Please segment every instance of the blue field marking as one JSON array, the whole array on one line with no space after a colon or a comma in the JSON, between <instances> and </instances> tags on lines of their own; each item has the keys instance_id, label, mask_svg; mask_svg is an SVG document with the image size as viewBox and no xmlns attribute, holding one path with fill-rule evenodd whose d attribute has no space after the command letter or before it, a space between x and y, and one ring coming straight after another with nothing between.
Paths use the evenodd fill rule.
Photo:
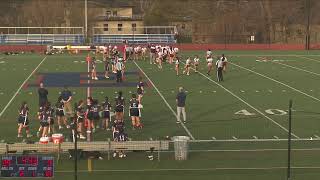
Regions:
<instances>
[{"instance_id":1,"label":"blue field marking","mask_svg":"<svg viewBox=\"0 0 320 180\"><path fill-rule=\"evenodd\" d=\"M109 79L104 78L104 73L98 73L97 75L99 79L100 80L91 80L89 83L88 80L89 80L88 73L78 72L67 72L55 73L49 72L51 73L39 73L37 74L38 78L37 77L38 80L29 84L28 87L38 87L39 85L39 81L43 82L46 86L47 87L62 87L66 86L71 87L117 87L115 88L122 87L136 87L137 83L138 82L133 82L125 81L121 83L116 83L115 80L116 79L115 74L111 73L110 72ZM135 71L130 71L125 73L125 77L130 76L139 76L139 72ZM146 86L149 84L145 82Z\"/></svg>"}]
</instances>

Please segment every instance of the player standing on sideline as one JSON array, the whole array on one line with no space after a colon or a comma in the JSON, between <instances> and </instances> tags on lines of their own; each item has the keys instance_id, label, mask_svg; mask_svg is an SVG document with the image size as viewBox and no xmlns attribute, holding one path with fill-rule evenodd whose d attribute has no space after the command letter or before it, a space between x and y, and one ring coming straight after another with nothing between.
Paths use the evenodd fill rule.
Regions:
<instances>
[{"instance_id":1,"label":"player standing on sideline","mask_svg":"<svg viewBox=\"0 0 320 180\"><path fill-rule=\"evenodd\" d=\"M115 65L116 75L116 81L117 83L121 83L123 80L124 69L124 65L122 61L122 58L119 58Z\"/></svg>"},{"instance_id":2,"label":"player standing on sideline","mask_svg":"<svg viewBox=\"0 0 320 180\"><path fill-rule=\"evenodd\" d=\"M168 50L169 54L169 64L172 64L175 56L174 50L172 46L171 47L170 46Z\"/></svg>"},{"instance_id":3,"label":"player standing on sideline","mask_svg":"<svg viewBox=\"0 0 320 180\"><path fill-rule=\"evenodd\" d=\"M48 96L47 98L48 94L48 90L44 88L44 86L43 82L40 82L40 86L38 90L39 100L39 107L43 106L44 105L48 102Z\"/></svg>"},{"instance_id":4,"label":"player standing on sideline","mask_svg":"<svg viewBox=\"0 0 320 180\"><path fill-rule=\"evenodd\" d=\"M211 57L207 59L207 65L208 69L207 74L210 75L211 69L212 71L213 63L213 58Z\"/></svg>"},{"instance_id":5,"label":"player standing on sideline","mask_svg":"<svg viewBox=\"0 0 320 180\"><path fill-rule=\"evenodd\" d=\"M179 75L179 71L180 61L179 57L175 57L176 59L175 63L175 67L176 75L178 76Z\"/></svg>"},{"instance_id":6,"label":"player standing on sideline","mask_svg":"<svg viewBox=\"0 0 320 180\"><path fill-rule=\"evenodd\" d=\"M119 90L118 95L115 99L115 112L116 120L120 120L123 121L124 119L124 112L125 100L123 96L122 95L122 91L120 91Z\"/></svg>"},{"instance_id":7,"label":"player standing on sideline","mask_svg":"<svg viewBox=\"0 0 320 180\"><path fill-rule=\"evenodd\" d=\"M105 55L104 53L103 58L104 63L105 77L107 79L109 79L109 75L110 67L109 68L110 65L109 60L106 53Z\"/></svg>"},{"instance_id":8,"label":"player standing on sideline","mask_svg":"<svg viewBox=\"0 0 320 180\"><path fill-rule=\"evenodd\" d=\"M95 133L96 129L97 127L97 129L100 128L99 124L100 118L99 111L99 107L98 100L94 99L96 100L93 100L93 119L92 123L93 129L93 133Z\"/></svg>"},{"instance_id":9,"label":"player standing on sideline","mask_svg":"<svg viewBox=\"0 0 320 180\"><path fill-rule=\"evenodd\" d=\"M91 76L93 80L98 80L96 66L96 58L94 57L92 57L91 66Z\"/></svg>"},{"instance_id":10,"label":"player standing on sideline","mask_svg":"<svg viewBox=\"0 0 320 180\"><path fill-rule=\"evenodd\" d=\"M151 45L150 48L150 64L155 64L156 56L156 47L153 45Z\"/></svg>"},{"instance_id":11,"label":"player standing on sideline","mask_svg":"<svg viewBox=\"0 0 320 180\"><path fill-rule=\"evenodd\" d=\"M83 100L80 100L76 106L76 115L77 131L78 131L80 135L80 139L85 139L85 136L83 134L83 125L85 117L85 113L84 104Z\"/></svg>"},{"instance_id":12,"label":"player standing on sideline","mask_svg":"<svg viewBox=\"0 0 320 180\"><path fill-rule=\"evenodd\" d=\"M185 106L186 98L186 94L183 88L184 87L179 87L179 92L176 97L177 109L177 123L180 123L181 121L180 116L182 112L183 118L183 122L186 123L186 115Z\"/></svg>"},{"instance_id":13,"label":"player standing on sideline","mask_svg":"<svg viewBox=\"0 0 320 180\"><path fill-rule=\"evenodd\" d=\"M86 116L86 124L85 122L87 129L87 135L90 134L91 134L92 129L96 127L93 126L94 117L93 116L94 109L93 111L94 108L93 105L93 101L92 97L88 97L87 100Z\"/></svg>"},{"instance_id":14,"label":"player standing on sideline","mask_svg":"<svg viewBox=\"0 0 320 180\"><path fill-rule=\"evenodd\" d=\"M55 133L54 122L54 110L51 106L51 103L49 102L48 101L47 106L48 112L50 113L49 117L49 121L47 122L49 122L48 133L49 135L53 133Z\"/></svg>"},{"instance_id":15,"label":"player standing on sideline","mask_svg":"<svg viewBox=\"0 0 320 180\"><path fill-rule=\"evenodd\" d=\"M136 95L134 94L132 94L132 97L129 102L130 105L129 110L129 116L131 117L132 123L132 127L134 131L135 129L136 128L142 128L142 126L140 122L141 113L140 112L139 106L139 102L136 98Z\"/></svg>"},{"instance_id":16,"label":"player standing on sideline","mask_svg":"<svg viewBox=\"0 0 320 180\"><path fill-rule=\"evenodd\" d=\"M48 130L50 123L49 125L50 121L51 113L52 112L48 105L47 104L43 106L42 106L41 110L40 108L38 115L39 113L40 127L37 133L38 138L42 130L42 133L41 137L47 137L48 135Z\"/></svg>"},{"instance_id":17,"label":"player standing on sideline","mask_svg":"<svg viewBox=\"0 0 320 180\"><path fill-rule=\"evenodd\" d=\"M21 106L19 111L18 124L18 133L17 137L19 138L24 136L22 134L22 130L24 127L27 135L27 138L32 137L31 133L30 135L29 122L28 116L29 114L29 109L26 102L23 102Z\"/></svg>"},{"instance_id":18,"label":"player standing on sideline","mask_svg":"<svg viewBox=\"0 0 320 180\"><path fill-rule=\"evenodd\" d=\"M158 64L158 68L161 69L162 69L163 55L163 53L159 47L158 51L156 61Z\"/></svg>"},{"instance_id":19,"label":"player standing on sideline","mask_svg":"<svg viewBox=\"0 0 320 180\"><path fill-rule=\"evenodd\" d=\"M144 84L142 80L142 77L139 77L139 81L137 85L137 89L138 99L139 103L142 104L142 99L144 92Z\"/></svg>"},{"instance_id":20,"label":"player standing on sideline","mask_svg":"<svg viewBox=\"0 0 320 180\"><path fill-rule=\"evenodd\" d=\"M147 48L146 47L142 47L142 59L145 60L146 60L147 52Z\"/></svg>"},{"instance_id":21,"label":"player standing on sideline","mask_svg":"<svg viewBox=\"0 0 320 180\"><path fill-rule=\"evenodd\" d=\"M191 62L192 64L190 57L188 57L186 61L185 67L183 73L184 74L185 74L189 76L190 74Z\"/></svg>"},{"instance_id":22,"label":"player standing on sideline","mask_svg":"<svg viewBox=\"0 0 320 180\"><path fill-rule=\"evenodd\" d=\"M197 73L198 72L199 64L200 64L199 61L200 61L198 55L195 55L193 62L195 71Z\"/></svg>"},{"instance_id":23,"label":"player standing on sideline","mask_svg":"<svg viewBox=\"0 0 320 180\"><path fill-rule=\"evenodd\" d=\"M64 86L64 90L61 93L62 100L64 104L64 109L65 115L71 116L73 115L73 111L71 103L72 99L72 94L70 90L69 90L67 86Z\"/></svg>"},{"instance_id":24,"label":"player standing on sideline","mask_svg":"<svg viewBox=\"0 0 320 180\"><path fill-rule=\"evenodd\" d=\"M56 110L56 114L59 130L63 129L62 124L63 123L67 128L68 129L71 127L67 124L67 120L64 113L64 104L62 100L62 98L60 95L59 97L56 104L55 105Z\"/></svg>"},{"instance_id":25,"label":"player standing on sideline","mask_svg":"<svg viewBox=\"0 0 320 180\"><path fill-rule=\"evenodd\" d=\"M109 122L111 122L111 105L109 101L107 96L106 95L105 100L102 104L101 106L103 111L103 115L102 128L108 131L110 130L109 126Z\"/></svg>"},{"instance_id":26,"label":"player standing on sideline","mask_svg":"<svg viewBox=\"0 0 320 180\"><path fill-rule=\"evenodd\" d=\"M223 73L224 55L222 55L222 57L216 61L217 76L218 83L219 82L223 81Z\"/></svg>"}]
</instances>

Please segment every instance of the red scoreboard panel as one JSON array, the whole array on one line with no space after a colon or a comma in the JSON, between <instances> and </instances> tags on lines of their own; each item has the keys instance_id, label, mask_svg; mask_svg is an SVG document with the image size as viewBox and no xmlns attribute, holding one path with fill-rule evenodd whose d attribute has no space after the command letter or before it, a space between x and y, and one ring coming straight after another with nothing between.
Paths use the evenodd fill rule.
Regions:
<instances>
[{"instance_id":1,"label":"red scoreboard panel","mask_svg":"<svg viewBox=\"0 0 320 180\"><path fill-rule=\"evenodd\" d=\"M6 156L2 156L1 159L1 166L0 177L43 177L52 178L54 175L54 157L52 156L48 156L28 155L10 155Z\"/></svg>"}]
</instances>

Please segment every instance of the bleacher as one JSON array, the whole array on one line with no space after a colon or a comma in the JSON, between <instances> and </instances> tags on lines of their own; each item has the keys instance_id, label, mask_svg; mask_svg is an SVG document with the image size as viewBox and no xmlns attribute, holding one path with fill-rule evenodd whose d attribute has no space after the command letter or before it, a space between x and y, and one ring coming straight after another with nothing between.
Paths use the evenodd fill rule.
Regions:
<instances>
[{"instance_id":1,"label":"bleacher","mask_svg":"<svg viewBox=\"0 0 320 180\"><path fill-rule=\"evenodd\" d=\"M123 43L125 40L129 42L128 43L142 44L153 43L164 43L168 44L175 43L175 38L173 34L125 34L97 34L93 36L93 43L97 45L108 44L116 44Z\"/></svg>"},{"instance_id":2,"label":"bleacher","mask_svg":"<svg viewBox=\"0 0 320 180\"><path fill-rule=\"evenodd\" d=\"M19 45L45 45L49 44L60 45L70 44L75 45L80 45L84 43L84 35L80 34L4 34L0 35L0 44L3 45L10 45L14 44Z\"/></svg>"}]
</instances>

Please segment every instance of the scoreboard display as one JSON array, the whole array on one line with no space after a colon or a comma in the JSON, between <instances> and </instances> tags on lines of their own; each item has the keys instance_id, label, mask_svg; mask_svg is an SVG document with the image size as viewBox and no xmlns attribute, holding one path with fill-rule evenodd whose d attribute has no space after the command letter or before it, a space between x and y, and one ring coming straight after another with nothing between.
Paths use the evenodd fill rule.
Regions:
<instances>
[{"instance_id":1,"label":"scoreboard display","mask_svg":"<svg viewBox=\"0 0 320 180\"><path fill-rule=\"evenodd\" d=\"M27 155L9 155L7 156L2 156L1 159L1 165L0 178L3 177L43 177L52 178L54 175L54 158L53 156L49 156Z\"/></svg>"}]
</instances>

